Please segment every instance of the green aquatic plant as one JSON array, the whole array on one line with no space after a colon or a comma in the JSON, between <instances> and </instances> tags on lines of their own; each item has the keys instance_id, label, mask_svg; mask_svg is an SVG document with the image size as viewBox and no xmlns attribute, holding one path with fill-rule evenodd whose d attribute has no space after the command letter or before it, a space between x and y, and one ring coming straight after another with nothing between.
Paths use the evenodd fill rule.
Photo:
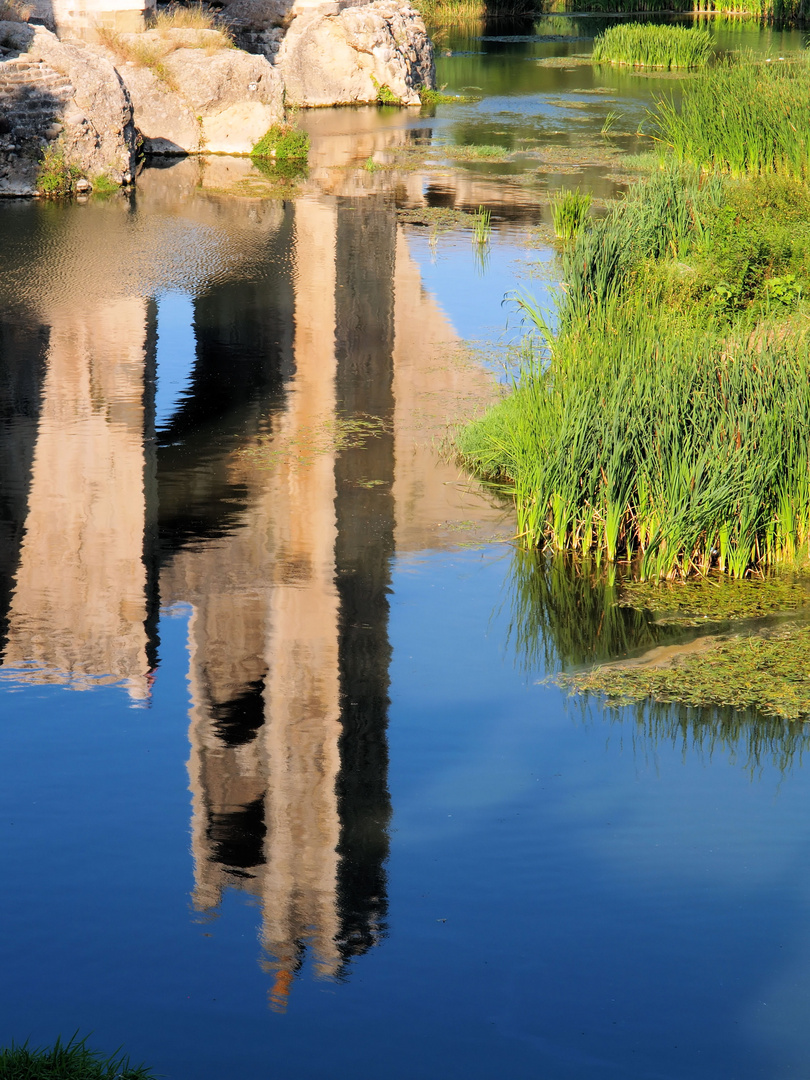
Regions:
<instances>
[{"instance_id":1,"label":"green aquatic plant","mask_svg":"<svg viewBox=\"0 0 810 1080\"><path fill-rule=\"evenodd\" d=\"M689 163L705 171L716 171L737 177L772 173L798 179L807 178L810 167L810 110L806 107L810 96L810 60L802 57L784 61L751 61L721 63L698 75L684 86L680 105L672 98L659 100L652 114L654 133L661 146L668 148L679 162Z\"/></svg>"},{"instance_id":2,"label":"green aquatic plant","mask_svg":"<svg viewBox=\"0 0 810 1080\"><path fill-rule=\"evenodd\" d=\"M588 193L583 193L578 189L559 192L551 197L551 206L552 218L556 235L563 240L573 240L583 229L587 220L592 200L592 196Z\"/></svg>"},{"instance_id":3,"label":"green aquatic plant","mask_svg":"<svg viewBox=\"0 0 810 1080\"><path fill-rule=\"evenodd\" d=\"M309 136L298 128L291 124L274 124L254 146L251 151L251 157L259 159L274 159L276 163L295 162L304 165L307 161L310 143Z\"/></svg>"},{"instance_id":4,"label":"green aquatic plant","mask_svg":"<svg viewBox=\"0 0 810 1080\"><path fill-rule=\"evenodd\" d=\"M481 95L453 94L447 94L440 90L436 90L425 88L420 89L420 99L423 106L430 107L441 104L467 104L477 102L481 100Z\"/></svg>"},{"instance_id":5,"label":"green aquatic plant","mask_svg":"<svg viewBox=\"0 0 810 1080\"><path fill-rule=\"evenodd\" d=\"M592 54L592 61L643 67L670 69L704 68L713 55L713 40L708 31L698 28L648 23L620 23L610 27L595 39Z\"/></svg>"},{"instance_id":6,"label":"green aquatic plant","mask_svg":"<svg viewBox=\"0 0 810 1080\"><path fill-rule=\"evenodd\" d=\"M478 210L473 218L471 238L473 243L480 246L488 243L491 231L491 211L487 208L483 206L479 206Z\"/></svg>"},{"instance_id":7,"label":"green aquatic plant","mask_svg":"<svg viewBox=\"0 0 810 1080\"><path fill-rule=\"evenodd\" d=\"M59 1037L51 1048L30 1049L28 1042L0 1049L0 1079L5 1080L153 1080L154 1074L143 1066L132 1066L128 1058L118 1053L106 1057L87 1048L85 1039L78 1040L76 1034L64 1044Z\"/></svg>"},{"instance_id":8,"label":"green aquatic plant","mask_svg":"<svg viewBox=\"0 0 810 1080\"><path fill-rule=\"evenodd\" d=\"M463 145L445 145L441 147L442 152L448 157L461 160L485 160L498 159L507 157L510 151L504 147L490 144L467 144Z\"/></svg>"},{"instance_id":9,"label":"green aquatic plant","mask_svg":"<svg viewBox=\"0 0 810 1080\"><path fill-rule=\"evenodd\" d=\"M387 84L381 84L372 73L371 80L376 92L377 104L384 105L400 106L402 103L401 99L395 94Z\"/></svg>"}]
</instances>

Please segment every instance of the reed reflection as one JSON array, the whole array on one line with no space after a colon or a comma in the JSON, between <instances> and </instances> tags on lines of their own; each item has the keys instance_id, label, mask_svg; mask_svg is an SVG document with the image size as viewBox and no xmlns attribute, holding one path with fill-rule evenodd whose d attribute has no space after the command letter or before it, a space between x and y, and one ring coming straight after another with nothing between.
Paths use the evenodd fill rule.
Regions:
<instances>
[{"instance_id":1,"label":"reed reflection","mask_svg":"<svg viewBox=\"0 0 810 1080\"><path fill-rule=\"evenodd\" d=\"M652 613L621 605L617 571L572 558L516 550L512 569L510 643L520 663L529 671L569 672L636 657L645 662L657 662L704 647L709 636L729 629L729 623L689 628L656 621ZM588 723L611 719L642 760L662 743L680 746L685 754L727 753L752 775L769 763L784 772L799 764L810 745L809 726L763 715L752 709L710 706L696 707L675 702L649 701L615 704L583 694L569 698L570 711Z\"/></svg>"}]
</instances>

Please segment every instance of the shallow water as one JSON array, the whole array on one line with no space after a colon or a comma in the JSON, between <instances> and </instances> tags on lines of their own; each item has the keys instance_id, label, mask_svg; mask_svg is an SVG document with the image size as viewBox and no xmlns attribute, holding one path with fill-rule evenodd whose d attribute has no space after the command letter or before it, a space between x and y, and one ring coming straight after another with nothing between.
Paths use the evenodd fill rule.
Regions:
<instances>
[{"instance_id":1,"label":"shallow water","mask_svg":"<svg viewBox=\"0 0 810 1080\"><path fill-rule=\"evenodd\" d=\"M610 590L580 575L515 555L510 511L468 483L436 451L446 421L483 407L498 391L464 340L505 343L516 333L505 292L530 287L550 311L553 256L526 231L544 219L537 195L563 178L525 168L505 179L478 166L365 172L363 162L416 138L488 142L498 131L532 130L574 146L583 124L598 133L606 103L589 69L533 68L525 83L512 74L536 52L588 48L572 41L481 42L440 62L440 77L457 89L471 80L488 95L478 106L438 106L435 116L387 110L325 111L304 117L314 136L311 176L294 199L233 198L218 191L246 173L242 161L185 162L143 174L135 198L68 206L9 203L0 206L0 828L8 878L0 898L3 981L0 1039L44 1043L79 1030L109 1052L121 1044L169 1078L370 1076L768 1078L804 1075L810 1049L803 1018L810 1003L810 894L804 728L721 711L659 706L614 710L568 698L543 676L689 638L612 604ZM418 206L476 209L481 201L493 207L494 238L479 258L463 226L444 232L398 222L397 211ZM617 79L609 93L640 116L650 98L650 82ZM622 186L601 165L569 174L605 197ZM540 99L581 100L586 113Z\"/></svg>"}]
</instances>

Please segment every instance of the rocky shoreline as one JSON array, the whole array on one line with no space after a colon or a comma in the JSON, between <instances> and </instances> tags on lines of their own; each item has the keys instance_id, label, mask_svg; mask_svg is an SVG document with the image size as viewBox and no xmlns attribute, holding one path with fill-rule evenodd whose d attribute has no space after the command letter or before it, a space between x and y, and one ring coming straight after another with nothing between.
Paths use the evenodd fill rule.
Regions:
<instances>
[{"instance_id":1,"label":"rocky shoreline","mask_svg":"<svg viewBox=\"0 0 810 1080\"><path fill-rule=\"evenodd\" d=\"M29 196L47 193L42 182L42 160L55 161L83 188L133 184L144 155L248 154L270 126L284 120L285 108L372 104L384 96L406 105L419 105L419 90L435 84L432 47L420 15L408 3L380 0L357 5L343 0L276 14L234 7L234 36L240 47L227 35L214 29L159 28L136 33L100 34L96 41L62 39L46 26L0 20L0 196Z\"/></svg>"}]
</instances>

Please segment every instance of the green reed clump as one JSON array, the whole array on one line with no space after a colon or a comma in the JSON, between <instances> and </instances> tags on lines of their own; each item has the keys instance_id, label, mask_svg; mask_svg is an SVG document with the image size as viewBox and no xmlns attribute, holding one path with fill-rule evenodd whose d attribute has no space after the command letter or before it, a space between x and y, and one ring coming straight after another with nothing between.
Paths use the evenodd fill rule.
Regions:
<instances>
[{"instance_id":1,"label":"green reed clump","mask_svg":"<svg viewBox=\"0 0 810 1080\"><path fill-rule=\"evenodd\" d=\"M703 29L671 25L658 25L646 23L632 23L613 25L595 39L592 56L593 61L668 69L704 68L713 56L713 42L710 33Z\"/></svg>"},{"instance_id":2,"label":"green reed clump","mask_svg":"<svg viewBox=\"0 0 810 1080\"><path fill-rule=\"evenodd\" d=\"M802 58L789 61L724 63L701 73L684 86L680 110L672 100L659 100L653 114L657 137L664 146L670 148L677 161L689 163L703 170L727 173L735 177L774 173L799 178L806 178L810 171L810 62Z\"/></svg>"},{"instance_id":3,"label":"green reed clump","mask_svg":"<svg viewBox=\"0 0 810 1080\"><path fill-rule=\"evenodd\" d=\"M85 1039L78 1040L75 1035L64 1044L59 1037L52 1048L30 1049L27 1043L0 1049L0 1079L5 1080L152 1080L154 1074L142 1066L132 1066L128 1058L119 1054L106 1057L87 1048Z\"/></svg>"},{"instance_id":4,"label":"green reed clump","mask_svg":"<svg viewBox=\"0 0 810 1080\"><path fill-rule=\"evenodd\" d=\"M698 328L677 333L642 307L622 312L617 304L612 318L571 330L554 342L550 362L527 373L508 400L462 434L460 449L466 464L483 475L513 482L520 533L533 545L606 557L610 561L640 557L641 577L658 579L704 572L714 565L732 577L744 576L752 565L767 565L810 557L810 348L805 336L764 342L749 335L720 335Z\"/></svg>"},{"instance_id":5,"label":"green reed clump","mask_svg":"<svg viewBox=\"0 0 810 1080\"><path fill-rule=\"evenodd\" d=\"M588 193L583 193L578 189L571 191L562 191L551 197L551 210L554 227L557 237L563 240L573 240L582 230L587 220L592 200L592 196Z\"/></svg>"},{"instance_id":6,"label":"green reed clump","mask_svg":"<svg viewBox=\"0 0 810 1080\"><path fill-rule=\"evenodd\" d=\"M528 364L512 395L462 434L458 447L467 466L490 480L512 485L521 533L529 544L601 558L638 560L642 577L656 579L704 573L714 566L736 578L754 567L810 559L810 340L800 321L785 318L786 306L770 299L777 286L785 293L784 253L761 238L762 264L749 287L748 310L720 312L701 266L727 250L742 208L764 198L798 213L802 202L782 184L749 184L734 209L729 181L669 169L638 185L605 217L583 231L561 256L565 283L558 310L559 333L544 355ZM682 309L666 301L657 275L676 275L666 287L694 296ZM550 338L541 315L523 300L524 313ZM751 263L751 246L745 237L740 253L728 257ZM805 217L810 198L804 189Z\"/></svg>"},{"instance_id":7,"label":"green reed clump","mask_svg":"<svg viewBox=\"0 0 810 1080\"><path fill-rule=\"evenodd\" d=\"M574 243L563 255L562 264L565 298L560 311L561 322L565 327L573 321L600 318L606 309L615 303L631 272L644 260L682 257L695 243L703 241L708 221L714 219L723 200L722 183L716 180L703 181L696 173L682 175L679 170L670 168L653 175L648 182L632 187L626 199L614 207L610 213L579 233Z\"/></svg>"}]
</instances>

